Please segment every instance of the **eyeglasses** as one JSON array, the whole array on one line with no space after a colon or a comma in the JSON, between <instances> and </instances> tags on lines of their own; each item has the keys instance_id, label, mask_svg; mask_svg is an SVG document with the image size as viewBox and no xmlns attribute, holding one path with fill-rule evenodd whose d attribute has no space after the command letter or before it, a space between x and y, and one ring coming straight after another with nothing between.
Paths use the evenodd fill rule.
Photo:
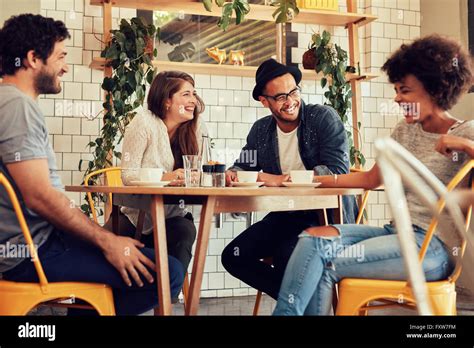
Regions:
<instances>
[{"instance_id":1,"label":"eyeglasses","mask_svg":"<svg viewBox=\"0 0 474 348\"><path fill-rule=\"evenodd\" d=\"M266 98L270 98L274 100L275 102L279 103L283 103L287 101L288 97L290 97L293 99L299 98L301 94L301 90L299 86L297 87L288 93L283 93L275 95L276 96L262 95L262 96Z\"/></svg>"}]
</instances>

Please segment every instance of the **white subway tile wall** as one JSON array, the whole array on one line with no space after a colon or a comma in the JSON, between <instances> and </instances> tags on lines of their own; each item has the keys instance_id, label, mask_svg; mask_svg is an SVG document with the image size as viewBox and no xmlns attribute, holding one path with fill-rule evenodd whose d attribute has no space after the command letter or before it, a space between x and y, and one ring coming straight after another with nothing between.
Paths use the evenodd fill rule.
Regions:
<instances>
[{"instance_id":1,"label":"white subway tile wall","mask_svg":"<svg viewBox=\"0 0 474 348\"><path fill-rule=\"evenodd\" d=\"M53 147L56 152L58 168L64 184L80 184L84 175L78 171L79 160L92 158L87 144L99 134L101 123L100 116L94 119L101 109L102 92L100 86L103 76L102 72L88 69L92 58L100 56L102 33L102 7L90 5L88 0L41 0L41 14L65 21L73 37L68 42L68 53L67 60L70 66L69 72L63 78L63 91L58 95L42 96L39 103L45 116ZM252 99L251 92L254 86L254 78L195 74L195 79L198 90L206 105L206 110L203 116L214 139L215 149L238 149L242 147L248 132L255 121L269 114L268 110ZM359 11L376 14L379 18L376 22L359 29L360 39L361 69L377 73L390 53L404 42L408 42L420 35L420 0L359 0ZM362 124L361 138L363 143L362 150L368 160L367 169L373 162L373 142L377 137L389 135L399 118L391 100L394 92L384 76L362 84L362 111L360 117ZM225 246L245 229L245 220L233 219L226 213L222 229L212 228L202 287L202 297L231 296L246 296L257 292L227 273L220 262L220 254ZM348 50L347 30L340 28L335 28L319 25L291 24L292 31L298 33L298 46L291 49L291 59L293 63L301 63L301 58L308 45L312 33L327 30L333 34L334 41ZM383 193L372 193L369 200L369 222L376 225L385 224L390 218L390 211ZM319 82L307 80L301 82L304 100L311 103L324 103L324 97ZM135 10L113 8L113 26L117 28L120 18L129 19L137 14ZM83 203L82 195L75 193L67 193L77 206ZM196 224L199 220L200 208L193 208ZM340 0L340 11L346 11L345 2ZM260 213L256 215L260 219L266 214Z\"/></svg>"}]
</instances>

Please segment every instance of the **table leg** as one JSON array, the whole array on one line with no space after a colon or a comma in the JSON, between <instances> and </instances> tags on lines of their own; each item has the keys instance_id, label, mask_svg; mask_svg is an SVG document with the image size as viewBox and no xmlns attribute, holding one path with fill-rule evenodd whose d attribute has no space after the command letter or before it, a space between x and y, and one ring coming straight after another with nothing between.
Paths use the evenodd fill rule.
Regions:
<instances>
[{"instance_id":1,"label":"table leg","mask_svg":"<svg viewBox=\"0 0 474 348\"><path fill-rule=\"evenodd\" d=\"M199 231L197 238L194 260L191 279L190 289L186 306L186 315L196 315L199 308L199 300L206 255L214 210L216 198L210 195L203 204L200 218Z\"/></svg>"},{"instance_id":2,"label":"table leg","mask_svg":"<svg viewBox=\"0 0 474 348\"><path fill-rule=\"evenodd\" d=\"M170 289L170 285L168 263L168 258L164 206L163 196L159 195L153 195L151 198L151 213L153 224L155 254L156 272L157 277L156 282L158 291L159 305L158 309L155 309L155 315L171 315L172 311Z\"/></svg>"}]
</instances>

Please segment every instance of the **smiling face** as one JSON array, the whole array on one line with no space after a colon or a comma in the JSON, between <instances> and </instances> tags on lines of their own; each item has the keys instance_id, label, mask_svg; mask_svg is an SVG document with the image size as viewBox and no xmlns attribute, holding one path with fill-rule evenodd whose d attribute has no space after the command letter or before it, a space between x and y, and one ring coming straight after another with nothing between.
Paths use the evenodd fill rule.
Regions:
<instances>
[{"instance_id":1,"label":"smiling face","mask_svg":"<svg viewBox=\"0 0 474 348\"><path fill-rule=\"evenodd\" d=\"M394 84L396 95L394 99L396 103L398 103L403 110L406 122L409 123L415 123L417 122L422 123L435 112L438 107L430 95L426 90L423 85L414 75L411 74L404 77L401 81Z\"/></svg>"},{"instance_id":2,"label":"smiling face","mask_svg":"<svg viewBox=\"0 0 474 348\"><path fill-rule=\"evenodd\" d=\"M60 78L64 73L68 72L68 66L66 63L66 57L67 53L65 49L65 41L57 42L56 43L52 52L45 62L41 62L37 73L34 79L34 85L35 89L38 94L57 94L61 92L61 82Z\"/></svg>"},{"instance_id":3,"label":"smiling face","mask_svg":"<svg viewBox=\"0 0 474 348\"><path fill-rule=\"evenodd\" d=\"M292 124L298 122L298 117L301 104L301 96L290 96L283 102L279 102L269 97L260 96L259 98L263 105L271 110L272 113L279 123L286 124ZM267 83L264 90L264 94L267 96L277 97L279 95L289 93L297 88L297 85L294 78L291 74L287 73L272 80Z\"/></svg>"},{"instance_id":4,"label":"smiling face","mask_svg":"<svg viewBox=\"0 0 474 348\"><path fill-rule=\"evenodd\" d=\"M180 87L178 91L172 95L173 96L166 101L166 106L167 110L165 115L165 119L171 120L178 124L186 122L192 120L194 117L194 112L197 106L197 101L196 92L193 85L190 82L183 80Z\"/></svg>"}]
</instances>

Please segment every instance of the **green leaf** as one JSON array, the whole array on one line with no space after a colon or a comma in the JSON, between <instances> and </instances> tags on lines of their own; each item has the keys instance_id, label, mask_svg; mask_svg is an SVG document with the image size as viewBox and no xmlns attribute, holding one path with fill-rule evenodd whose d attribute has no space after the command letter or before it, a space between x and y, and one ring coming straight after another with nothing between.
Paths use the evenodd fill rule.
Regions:
<instances>
[{"instance_id":1,"label":"green leaf","mask_svg":"<svg viewBox=\"0 0 474 348\"><path fill-rule=\"evenodd\" d=\"M105 77L102 84L102 89L103 89L108 92L112 92L115 87L115 81L114 79L109 77Z\"/></svg>"},{"instance_id":2,"label":"green leaf","mask_svg":"<svg viewBox=\"0 0 474 348\"><path fill-rule=\"evenodd\" d=\"M148 83L151 84L153 80L153 70L150 69L150 70L147 74L146 78Z\"/></svg>"},{"instance_id":3,"label":"green leaf","mask_svg":"<svg viewBox=\"0 0 474 348\"><path fill-rule=\"evenodd\" d=\"M299 11L298 7L296 5L296 1L292 0L285 0L283 1L273 1L271 5L279 7L274 11L275 12L271 15L276 19L276 23L284 23L289 21L288 14L289 13L293 13L293 17L294 16L298 15Z\"/></svg>"},{"instance_id":4,"label":"green leaf","mask_svg":"<svg viewBox=\"0 0 474 348\"><path fill-rule=\"evenodd\" d=\"M107 59L111 59L113 60L118 58L119 56L117 48L115 44L111 44L106 50L105 57Z\"/></svg>"},{"instance_id":5,"label":"green leaf","mask_svg":"<svg viewBox=\"0 0 474 348\"><path fill-rule=\"evenodd\" d=\"M327 84L327 80L326 78L322 78L321 81L321 88L325 88L326 84Z\"/></svg>"},{"instance_id":6,"label":"green leaf","mask_svg":"<svg viewBox=\"0 0 474 348\"><path fill-rule=\"evenodd\" d=\"M221 29L225 31L229 25L231 20L231 17L233 9L233 4L231 3L226 3L223 7L222 14L221 18L219 20L218 25Z\"/></svg>"},{"instance_id":7,"label":"green leaf","mask_svg":"<svg viewBox=\"0 0 474 348\"><path fill-rule=\"evenodd\" d=\"M212 0L204 0L202 1L206 10L210 12L212 11Z\"/></svg>"},{"instance_id":8,"label":"green leaf","mask_svg":"<svg viewBox=\"0 0 474 348\"><path fill-rule=\"evenodd\" d=\"M225 0L215 0L216 3L218 7L223 7L223 6L225 2Z\"/></svg>"},{"instance_id":9,"label":"green leaf","mask_svg":"<svg viewBox=\"0 0 474 348\"><path fill-rule=\"evenodd\" d=\"M244 15L241 11L240 9L236 8L235 7L236 17L236 25L240 24L242 21L244 17Z\"/></svg>"},{"instance_id":10,"label":"green leaf","mask_svg":"<svg viewBox=\"0 0 474 348\"><path fill-rule=\"evenodd\" d=\"M320 46L322 42L322 39L320 35L318 33L316 36L315 42L316 46Z\"/></svg>"},{"instance_id":11,"label":"green leaf","mask_svg":"<svg viewBox=\"0 0 474 348\"><path fill-rule=\"evenodd\" d=\"M132 89L135 89L137 85L136 79L136 75L133 71L129 71L126 75L126 79L128 83Z\"/></svg>"},{"instance_id":12,"label":"green leaf","mask_svg":"<svg viewBox=\"0 0 474 348\"><path fill-rule=\"evenodd\" d=\"M323 46L327 45L330 41L331 37L330 33L328 31L324 30L323 32L322 39L322 44Z\"/></svg>"},{"instance_id":13,"label":"green leaf","mask_svg":"<svg viewBox=\"0 0 474 348\"><path fill-rule=\"evenodd\" d=\"M140 70L137 70L135 73L135 80L137 84L140 84L142 80L142 75Z\"/></svg>"}]
</instances>

